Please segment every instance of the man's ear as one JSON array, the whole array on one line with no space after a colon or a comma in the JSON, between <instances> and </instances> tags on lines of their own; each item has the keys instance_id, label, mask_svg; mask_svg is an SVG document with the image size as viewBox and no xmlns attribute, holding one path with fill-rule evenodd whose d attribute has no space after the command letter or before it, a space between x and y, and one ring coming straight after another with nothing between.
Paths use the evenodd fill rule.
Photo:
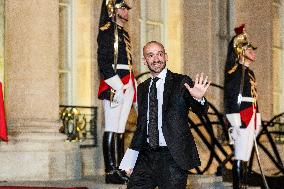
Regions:
<instances>
[{"instance_id":1,"label":"man's ear","mask_svg":"<svg viewBox=\"0 0 284 189\"><path fill-rule=\"evenodd\" d=\"M165 55L165 60L168 61L168 56L166 52Z\"/></svg>"}]
</instances>

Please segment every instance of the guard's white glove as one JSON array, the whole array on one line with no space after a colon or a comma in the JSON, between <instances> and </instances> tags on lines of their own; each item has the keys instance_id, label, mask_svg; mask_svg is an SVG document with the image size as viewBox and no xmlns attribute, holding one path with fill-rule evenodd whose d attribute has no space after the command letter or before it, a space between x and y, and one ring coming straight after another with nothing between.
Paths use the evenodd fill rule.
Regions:
<instances>
[{"instance_id":1,"label":"guard's white glove","mask_svg":"<svg viewBox=\"0 0 284 189\"><path fill-rule=\"evenodd\" d=\"M116 107L120 104L122 104L123 100L123 93L124 85L121 80L119 76L117 74L112 77L105 80L105 81L111 88L115 90L115 93L112 100L110 104L111 107Z\"/></svg>"},{"instance_id":2,"label":"guard's white glove","mask_svg":"<svg viewBox=\"0 0 284 189\"><path fill-rule=\"evenodd\" d=\"M229 139L229 144L234 144L234 140L236 140L240 134L240 127L242 124L241 120L240 113L232 113L230 114L226 114L226 116L228 120L231 125L232 126L228 129Z\"/></svg>"},{"instance_id":3,"label":"guard's white glove","mask_svg":"<svg viewBox=\"0 0 284 189\"><path fill-rule=\"evenodd\" d=\"M233 145L234 144L234 140L236 140L240 134L240 126L233 126L228 129L229 139L229 144Z\"/></svg>"},{"instance_id":4,"label":"guard's white glove","mask_svg":"<svg viewBox=\"0 0 284 189\"><path fill-rule=\"evenodd\" d=\"M114 95L113 100L111 103L111 107L113 108L118 106L119 105L123 103L124 98L124 94L123 89L118 89L120 90L116 90Z\"/></svg>"}]
</instances>

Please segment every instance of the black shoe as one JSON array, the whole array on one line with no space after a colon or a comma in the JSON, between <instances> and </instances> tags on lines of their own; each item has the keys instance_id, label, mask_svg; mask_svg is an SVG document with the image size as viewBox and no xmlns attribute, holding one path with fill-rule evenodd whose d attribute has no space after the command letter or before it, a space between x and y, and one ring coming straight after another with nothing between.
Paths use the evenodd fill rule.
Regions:
<instances>
[{"instance_id":1,"label":"black shoe","mask_svg":"<svg viewBox=\"0 0 284 189\"><path fill-rule=\"evenodd\" d=\"M119 170L112 170L111 172L107 173L106 172L105 181L108 184L126 184L128 180L128 178L126 181L125 176L124 178Z\"/></svg>"}]
</instances>

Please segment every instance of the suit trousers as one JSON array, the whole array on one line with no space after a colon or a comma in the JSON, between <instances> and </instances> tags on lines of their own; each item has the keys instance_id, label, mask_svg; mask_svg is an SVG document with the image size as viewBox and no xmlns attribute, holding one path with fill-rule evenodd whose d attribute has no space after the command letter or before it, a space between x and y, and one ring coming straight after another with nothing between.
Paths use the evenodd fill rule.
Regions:
<instances>
[{"instance_id":1,"label":"suit trousers","mask_svg":"<svg viewBox=\"0 0 284 189\"><path fill-rule=\"evenodd\" d=\"M127 189L154 189L157 187L160 189L184 189L186 188L188 172L187 170L184 170L179 167L172 157L167 147L158 147L157 149L153 149L152 150L148 143L145 147L140 150L138 158L128 183Z\"/></svg>"}]
</instances>

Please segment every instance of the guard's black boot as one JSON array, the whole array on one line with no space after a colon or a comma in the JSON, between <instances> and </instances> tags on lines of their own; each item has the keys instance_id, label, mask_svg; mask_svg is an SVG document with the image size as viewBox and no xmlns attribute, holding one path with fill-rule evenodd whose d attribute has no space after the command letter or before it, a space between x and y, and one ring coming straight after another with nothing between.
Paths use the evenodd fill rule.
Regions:
<instances>
[{"instance_id":1,"label":"guard's black boot","mask_svg":"<svg viewBox=\"0 0 284 189\"><path fill-rule=\"evenodd\" d=\"M248 174L247 161L243 161L243 189L247 189L248 187L247 180L248 182Z\"/></svg>"},{"instance_id":2,"label":"guard's black boot","mask_svg":"<svg viewBox=\"0 0 284 189\"><path fill-rule=\"evenodd\" d=\"M244 166L243 161L239 160L234 160L233 167L233 189L244 189L244 174L243 176L244 172L243 170Z\"/></svg>"},{"instance_id":3,"label":"guard's black boot","mask_svg":"<svg viewBox=\"0 0 284 189\"><path fill-rule=\"evenodd\" d=\"M120 172L116 167L115 149L115 145L114 134L116 133L110 132L104 132L103 139L103 151L105 167L105 181L106 183L115 184L125 184L126 182L122 176Z\"/></svg>"},{"instance_id":4,"label":"guard's black boot","mask_svg":"<svg viewBox=\"0 0 284 189\"><path fill-rule=\"evenodd\" d=\"M116 136L116 150L117 162L117 166L119 166L123 158L124 154L124 133L117 133ZM123 179L126 181L124 182L128 182L129 178L126 174L125 171L119 170Z\"/></svg>"},{"instance_id":5,"label":"guard's black boot","mask_svg":"<svg viewBox=\"0 0 284 189\"><path fill-rule=\"evenodd\" d=\"M116 148L117 146L116 150L117 160L117 165L119 165L124 155L124 134L122 133L116 133Z\"/></svg>"}]
</instances>

